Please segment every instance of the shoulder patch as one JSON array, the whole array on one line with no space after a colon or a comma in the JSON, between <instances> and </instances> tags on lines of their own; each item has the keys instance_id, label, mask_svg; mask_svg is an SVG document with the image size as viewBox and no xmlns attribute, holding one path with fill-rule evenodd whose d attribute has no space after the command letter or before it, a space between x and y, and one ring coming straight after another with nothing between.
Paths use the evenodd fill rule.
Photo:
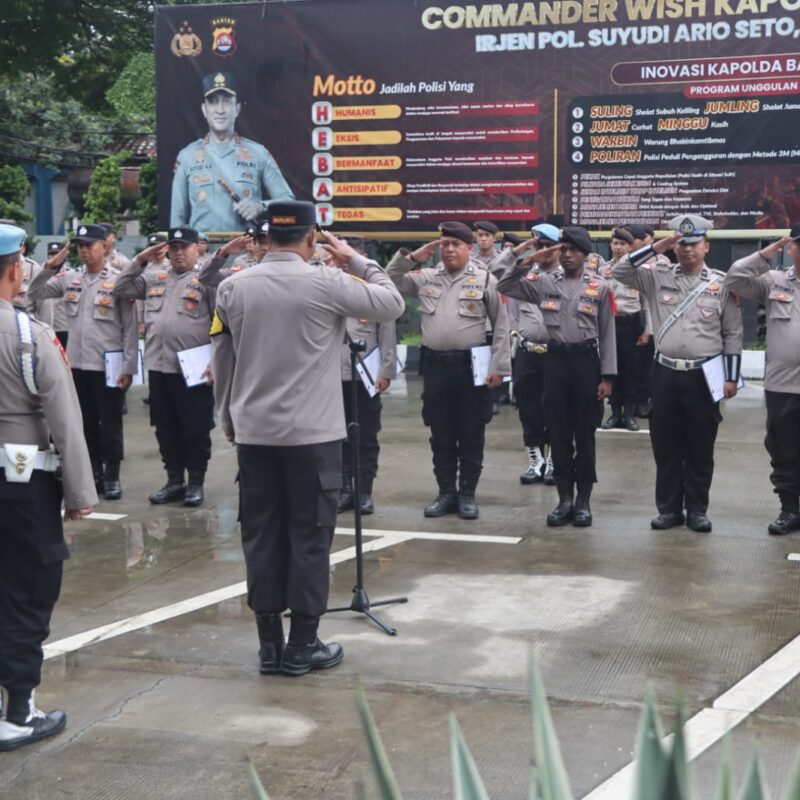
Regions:
<instances>
[{"instance_id":1,"label":"shoulder patch","mask_svg":"<svg viewBox=\"0 0 800 800\"><path fill-rule=\"evenodd\" d=\"M230 330L225 326L218 314L216 309L215 309L209 333L211 337L225 333L230 334Z\"/></svg>"}]
</instances>

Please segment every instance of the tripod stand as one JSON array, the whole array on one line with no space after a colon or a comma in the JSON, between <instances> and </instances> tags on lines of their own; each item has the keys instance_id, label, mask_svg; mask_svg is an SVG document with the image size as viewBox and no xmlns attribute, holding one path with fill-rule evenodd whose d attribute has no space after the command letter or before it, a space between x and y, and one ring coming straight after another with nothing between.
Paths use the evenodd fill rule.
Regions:
<instances>
[{"instance_id":1,"label":"tripod stand","mask_svg":"<svg viewBox=\"0 0 800 800\"><path fill-rule=\"evenodd\" d=\"M356 568L356 585L353 589L353 597L350 605L328 609L328 612L352 611L363 614L387 634L393 636L397 635L396 628L389 626L371 611L372 607L409 602L407 597L402 597L371 602L364 587L362 518L360 500L360 427L358 413L358 378L357 365L363 369L371 382L372 377L359 354L366 350L366 343L362 340L353 341L348 334L351 369L351 420L348 426L354 497Z\"/></svg>"}]
</instances>

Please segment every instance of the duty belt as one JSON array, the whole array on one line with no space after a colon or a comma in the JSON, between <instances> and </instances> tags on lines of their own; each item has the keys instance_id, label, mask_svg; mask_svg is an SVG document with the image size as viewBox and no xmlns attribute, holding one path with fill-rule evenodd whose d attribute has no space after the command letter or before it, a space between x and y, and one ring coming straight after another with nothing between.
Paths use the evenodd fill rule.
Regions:
<instances>
[{"instance_id":1,"label":"duty belt","mask_svg":"<svg viewBox=\"0 0 800 800\"><path fill-rule=\"evenodd\" d=\"M548 344L548 352L552 354L573 354L597 351L598 345L598 340L595 338L579 342L557 342L551 340Z\"/></svg>"},{"instance_id":2,"label":"duty belt","mask_svg":"<svg viewBox=\"0 0 800 800\"><path fill-rule=\"evenodd\" d=\"M425 347L425 358L434 361L441 363L460 364L471 364L471 355L470 350L458 350L438 351Z\"/></svg>"},{"instance_id":3,"label":"duty belt","mask_svg":"<svg viewBox=\"0 0 800 800\"><path fill-rule=\"evenodd\" d=\"M33 470L55 473L59 471L61 466L61 456L53 450L40 451L36 445L20 445L8 443L0 447L0 467L4 469L7 482L22 483L29 483Z\"/></svg>"},{"instance_id":4,"label":"duty belt","mask_svg":"<svg viewBox=\"0 0 800 800\"><path fill-rule=\"evenodd\" d=\"M526 351L537 354L543 354L548 352L548 343L539 343L527 340L523 337L520 337L519 345Z\"/></svg>"},{"instance_id":5,"label":"duty belt","mask_svg":"<svg viewBox=\"0 0 800 800\"><path fill-rule=\"evenodd\" d=\"M676 371L690 371L700 368L703 364L711 359L711 357L705 357L693 359L678 359L668 357L657 351L655 355L655 360L660 364Z\"/></svg>"}]
</instances>

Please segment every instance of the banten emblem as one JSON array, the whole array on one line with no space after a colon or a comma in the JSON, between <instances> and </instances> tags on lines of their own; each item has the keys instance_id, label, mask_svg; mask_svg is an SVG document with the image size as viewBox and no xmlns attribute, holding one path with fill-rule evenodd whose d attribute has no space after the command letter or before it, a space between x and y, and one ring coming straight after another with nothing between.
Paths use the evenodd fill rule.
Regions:
<instances>
[{"instance_id":1,"label":"banten emblem","mask_svg":"<svg viewBox=\"0 0 800 800\"><path fill-rule=\"evenodd\" d=\"M235 19L228 17L221 17L211 21L213 32L212 52L221 57L228 57L234 54L237 49L237 45L234 33L234 28L236 23Z\"/></svg>"},{"instance_id":2,"label":"banten emblem","mask_svg":"<svg viewBox=\"0 0 800 800\"><path fill-rule=\"evenodd\" d=\"M172 39L170 47L173 54L179 57L187 56L196 57L200 55L203 49L201 40L193 31L185 20L179 30Z\"/></svg>"}]
</instances>

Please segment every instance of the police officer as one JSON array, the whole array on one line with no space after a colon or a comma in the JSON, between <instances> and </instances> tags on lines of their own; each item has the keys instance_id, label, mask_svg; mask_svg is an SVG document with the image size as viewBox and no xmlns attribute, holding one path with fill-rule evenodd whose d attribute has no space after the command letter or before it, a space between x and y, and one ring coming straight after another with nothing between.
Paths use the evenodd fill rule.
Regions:
<instances>
[{"instance_id":1,"label":"police officer","mask_svg":"<svg viewBox=\"0 0 800 800\"><path fill-rule=\"evenodd\" d=\"M170 228L166 244L158 243L141 252L117 279L113 292L114 298L144 300L145 342L145 361L150 389L150 423L154 426L161 456L167 475L167 483L148 497L151 503L158 504L181 500L184 506L195 507L202 504L204 497L203 485L211 450L210 432L213 428L213 389L206 384L187 387L178 359L178 352L210 344L209 332L215 304L215 289L200 283L196 268L199 237L194 228ZM158 267L168 251L170 268ZM157 264L157 269L147 269L150 262Z\"/></svg>"},{"instance_id":2,"label":"police officer","mask_svg":"<svg viewBox=\"0 0 800 800\"><path fill-rule=\"evenodd\" d=\"M42 266L33 259L27 256L27 239L23 249L23 282L19 292L12 300L14 307L25 312L51 327L53 323L53 312L52 301L40 300L34 302L29 293L30 284L33 280L42 270Z\"/></svg>"},{"instance_id":3,"label":"police officer","mask_svg":"<svg viewBox=\"0 0 800 800\"><path fill-rule=\"evenodd\" d=\"M585 268L585 261L593 247L587 230L580 227L565 227L560 232L559 244L539 250L532 258L534 262L544 263L553 252L558 252L562 269L530 274L527 264L516 265L513 252L504 256L506 271L497 288L510 297L539 304L549 337L544 380L545 404L554 463L554 476L559 495L559 504L547 517L547 526L562 526L571 521L578 527L588 527L593 523L590 501L593 485L597 480L595 444L595 431L601 417L603 399L610 395L612 379L616 373L616 352L611 291L608 283Z\"/></svg>"},{"instance_id":4,"label":"police officer","mask_svg":"<svg viewBox=\"0 0 800 800\"><path fill-rule=\"evenodd\" d=\"M614 265L613 275L621 284L640 290L648 304L655 338L655 361L650 433L657 471L656 484L656 503L659 513L651 522L651 527L660 530L682 525L686 508L686 524L696 532L709 532L713 526L706 515L713 472L714 445L721 416L718 404L712 399L702 369L703 363L720 354L724 354L725 398L735 397L740 373L743 331L741 314L735 299L723 285L724 273L709 268L704 262L709 246L706 235L712 224L698 215L688 214L674 217L668 225L673 235L632 252ZM662 255L673 247L678 260L676 265L645 264L656 255Z\"/></svg>"},{"instance_id":5,"label":"police officer","mask_svg":"<svg viewBox=\"0 0 800 800\"><path fill-rule=\"evenodd\" d=\"M494 273L494 264L500 252L495 248L496 238L499 232L499 227L495 224L489 221L478 221L473 224L474 237L476 246L472 255L473 260L489 271Z\"/></svg>"},{"instance_id":6,"label":"police officer","mask_svg":"<svg viewBox=\"0 0 800 800\"><path fill-rule=\"evenodd\" d=\"M227 72L216 72L203 77L204 98L201 109L209 127L208 134L185 147L178 153L172 187L171 227L188 225L196 230L237 231L260 215L269 201L290 199L294 196L272 155L259 143L241 136L235 132L235 123L241 109L233 76Z\"/></svg>"},{"instance_id":7,"label":"police officer","mask_svg":"<svg viewBox=\"0 0 800 800\"><path fill-rule=\"evenodd\" d=\"M359 503L362 514L374 514L373 485L377 475L380 447L378 437L382 427L382 403L381 396L389 387L397 372L396 321L372 322L364 318L348 318L346 325L346 340L342 347L341 362L342 391L346 422L349 427L355 417L352 406L352 381L356 379L359 433L360 492ZM380 364L376 374L370 376L375 386L376 394L371 397L359 377L351 375L351 356L349 341L360 341L366 342L366 349L361 357L366 357L377 347L380 353ZM350 440L348 436L343 442L342 459L342 482L337 509L341 513L355 507ZM364 240L359 237L345 237L345 241L361 256L367 257Z\"/></svg>"},{"instance_id":8,"label":"police officer","mask_svg":"<svg viewBox=\"0 0 800 800\"><path fill-rule=\"evenodd\" d=\"M20 252L25 232L17 227L0 223L0 385L0 505L0 681L0 751L13 750L61 732L67 723L64 711L42 712L35 707L34 691L41 679L42 643L49 634L50 619L60 591L63 561L69 556L63 536L61 508L63 498L66 522L88 516L97 501L90 461L81 430L80 411L68 365L52 329L13 308L11 300L19 293L25 276Z\"/></svg>"},{"instance_id":9,"label":"police officer","mask_svg":"<svg viewBox=\"0 0 800 800\"><path fill-rule=\"evenodd\" d=\"M210 240L206 233L201 232L197 235L199 236L198 249L198 267L200 268L212 258L213 254L209 253Z\"/></svg>"},{"instance_id":10,"label":"police officer","mask_svg":"<svg viewBox=\"0 0 800 800\"><path fill-rule=\"evenodd\" d=\"M541 310L536 303L521 301L511 296L508 302L507 309L512 328L516 333L516 341L514 363L514 390L529 468L518 477L521 484L533 484L543 481L550 486L555 482L553 468L552 451L546 451L549 441L544 408L544 372L549 337ZM558 249L553 249L559 240L559 230L549 223L532 226L530 239L519 241L513 250L515 257L526 259L523 265L529 267L529 273L533 275L560 269ZM548 254L540 263L527 260L532 251L548 249Z\"/></svg>"},{"instance_id":11,"label":"police officer","mask_svg":"<svg viewBox=\"0 0 800 800\"><path fill-rule=\"evenodd\" d=\"M108 262L114 269L121 270L127 267L130 263L130 259L119 251L116 246L117 242L116 234L116 230L113 224L109 222L104 222L99 224L106 230L107 235L106 242L106 258Z\"/></svg>"},{"instance_id":12,"label":"police officer","mask_svg":"<svg viewBox=\"0 0 800 800\"><path fill-rule=\"evenodd\" d=\"M630 252L634 240L632 234L624 228L614 228L610 244L612 260L601 269L602 276L608 280L616 302L615 324L617 356L617 378L614 383L610 400L612 413L600 427L606 430L620 427L633 432L640 430L636 420L637 400L637 380L639 376L639 348L647 344L650 338L649 313L642 297L637 289L623 285L613 278L613 265Z\"/></svg>"},{"instance_id":13,"label":"police officer","mask_svg":"<svg viewBox=\"0 0 800 800\"><path fill-rule=\"evenodd\" d=\"M66 349L68 341L67 318L64 298L54 298L48 302L52 305L53 318L52 325L61 344ZM48 244L47 251L47 255L48 259L58 254L64 245L54 241ZM63 268L69 268L68 263L66 261Z\"/></svg>"},{"instance_id":14,"label":"police officer","mask_svg":"<svg viewBox=\"0 0 800 800\"><path fill-rule=\"evenodd\" d=\"M460 222L445 222L440 226L441 238L412 251L401 247L388 265L387 272L404 296L419 298L422 321L423 357L423 422L432 429L430 440L433 456L433 469L438 485L438 497L423 510L426 517L436 517L455 512L463 519L476 519L479 514L475 493L482 469L486 426L493 414L490 390L500 385L504 376L510 374L510 341L507 315L492 274L471 261L472 231ZM491 361L485 386L474 386L471 349L487 342L487 319L492 327ZM418 269L440 247L440 262L436 267Z\"/></svg>"},{"instance_id":15,"label":"police officer","mask_svg":"<svg viewBox=\"0 0 800 800\"><path fill-rule=\"evenodd\" d=\"M315 247L315 208L311 202L274 202L268 210L270 252L263 263L224 280L218 289L216 314L212 327L214 388L219 421L228 441L236 442L239 472L241 530L248 578L248 603L255 613L259 632L261 672L297 675L338 665L343 655L340 644L322 644L317 635L319 619L327 607L331 542L336 520L336 508L341 479L341 440L346 436L341 395L341 348L348 316L383 322L397 318L404 309L403 301L383 270L328 233L324 233L329 251L350 271L308 264ZM284 645L281 614L287 607L293 612L288 644Z\"/></svg>"},{"instance_id":16,"label":"police officer","mask_svg":"<svg viewBox=\"0 0 800 800\"><path fill-rule=\"evenodd\" d=\"M800 223L791 228L790 235L735 263L725 277L724 287L729 291L765 304L767 314L767 353L765 383L765 399L767 410L767 431L765 444L771 459L772 470L770 478L781 504L780 515L768 527L769 534L784 535L800 529L800 347ZM793 263L788 270L770 269L770 261L781 253L786 245Z\"/></svg>"},{"instance_id":17,"label":"police officer","mask_svg":"<svg viewBox=\"0 0 800 800\"><path fill-rule=\"evenodd\" d=\"M116 299L112 294L119 273L106 260L106 231L102 226L94 224L79 225L75 238L82 267L77 271L56 271L68 257L68 245L47 261L44 269L31 284L30 292L34 299L64 297L67 313L69 337L67 351L82 412L84 431L95 474L96 482L108 501L121 498L120 465L124 455L122 412L124 395L138 369L138 341L135 308L132 301ZM122 351L122 369L114 387L107 387L105 353Z\"/></svg>"},{"instance_id":18,"label":"police officer","mask_svg":"<svg viewBox=\"0 0 800 800\"><path fill-rule=\"evenodd\" d=\"M244 236L235 238L227 242L209 259L200 268L199 281L205 285L216 287L226 278L254 266L262 261L268 250L267 238L268 224L265 219L248 227ZM237 255L230 267L225 265L227 260L230 255Z\"/></svg>"}]
</instances>

